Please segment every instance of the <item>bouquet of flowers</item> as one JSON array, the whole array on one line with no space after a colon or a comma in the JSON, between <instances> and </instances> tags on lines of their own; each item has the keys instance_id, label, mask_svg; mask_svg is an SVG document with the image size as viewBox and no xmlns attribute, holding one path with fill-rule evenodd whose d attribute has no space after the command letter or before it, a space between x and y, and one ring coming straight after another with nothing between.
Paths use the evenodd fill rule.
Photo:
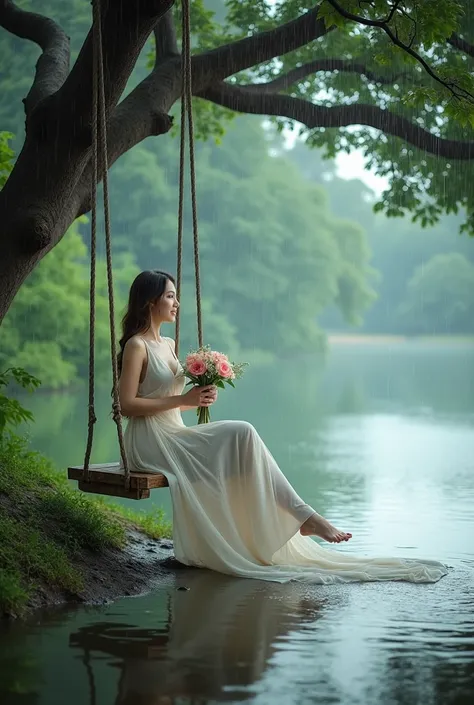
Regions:
<instances>
[{"instance_id":1,"label":"bouquet of flowers","mask_svg":"<svg viewBox=\"0 0 474 705\"><path fill-rule=\"evenodd\" d=\"M182 366L184 371L184 376L189 379L188 385L205 386L210 385L214 385L224 390L226 383L235 389L234 380L242 376L244 367L249 363L237 363L231 362L225 354L211 350L208 346L204 346L195 351L191 351L187 356ZM198 424L208 423L210 420L210 412L209 407L197 407Z\"/></svg>"}]
</instances>

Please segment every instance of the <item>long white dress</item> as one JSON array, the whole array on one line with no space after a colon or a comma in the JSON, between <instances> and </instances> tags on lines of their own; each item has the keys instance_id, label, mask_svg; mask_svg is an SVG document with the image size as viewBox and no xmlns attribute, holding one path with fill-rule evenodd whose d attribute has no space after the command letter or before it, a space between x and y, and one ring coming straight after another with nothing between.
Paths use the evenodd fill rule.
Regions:
<instances>
[{"instance_id":1,"label":"long white dress","mask_svg":"<svg viewBox=\"0 0 474 705\"><path fill-rule=\"evenodd\" d=\"M186 565L206 568L229 575L279 582L295 580L323 584L357 581L403 580L413 582L436 582L447 573L446 566L436 561L395 558L378 558L358 557L323 547L310 537L302 537L298 530L315 510L299 497L283 474L253 426L245 421L218 421L191 427L185 426L178 408L148 416L130 418L125 434L125 444L128 460L135 471L163 473L168 479L173 507L173 539L176 559ZM137 392L141 398L154 398L181 394L186 382L177 359L175 373L158 353L159 348L156 343L144 340L148 354L148 363L145 377Z\"/></svg>"}]
</instances>

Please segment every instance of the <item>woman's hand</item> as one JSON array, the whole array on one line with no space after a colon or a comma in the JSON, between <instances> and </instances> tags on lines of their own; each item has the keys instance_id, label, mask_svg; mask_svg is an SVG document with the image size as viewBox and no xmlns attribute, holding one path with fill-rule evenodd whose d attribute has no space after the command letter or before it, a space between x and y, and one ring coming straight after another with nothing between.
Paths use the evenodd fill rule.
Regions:
<instances>
[{"instance_id":1,"label":"woman's hand","mask_svg":"<svg viewBox=\"0 0 474 705\"><path fill-rule=\"evenodd\" d=\"M187 393L183 395L183 402L185 406L194 408L211 406L217 400L217 388L213 385L207 385L209 386L198 387L196 386L190 389Z\"/></svg>"}]
</instances>

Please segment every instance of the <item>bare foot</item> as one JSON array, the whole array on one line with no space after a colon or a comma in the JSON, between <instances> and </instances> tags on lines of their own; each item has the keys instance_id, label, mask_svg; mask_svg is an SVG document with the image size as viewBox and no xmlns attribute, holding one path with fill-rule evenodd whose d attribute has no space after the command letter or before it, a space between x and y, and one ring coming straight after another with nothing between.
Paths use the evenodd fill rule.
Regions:
<instances>
[{"instance_id":1,"label":"bare foot","mask_svg":"<svg viewBox=\"0 0 474 705\"><path fill-rule=\"evenodd\" d=\"M352 537L352 533L346 533L339 530L332 525L323 517L316 513L315 513L300 527L300 533L304 536L316 535L331 543L339 543L342 541L347 541Z\"/></svg>"}]
</instances>

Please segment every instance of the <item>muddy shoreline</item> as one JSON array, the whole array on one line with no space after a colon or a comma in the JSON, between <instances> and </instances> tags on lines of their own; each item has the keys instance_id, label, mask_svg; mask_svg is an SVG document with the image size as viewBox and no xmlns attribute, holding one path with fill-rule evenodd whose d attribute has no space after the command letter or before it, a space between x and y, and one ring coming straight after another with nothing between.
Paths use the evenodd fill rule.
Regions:
<instances>
[{"instance_id":1,"label":"muddy shoreline","mask_svg":"<svg viewBox=\"0 0 474 705\"><path fill-rule=\"evenodd\" d=\"M84 589L77 593L68 592L44 583L37 585L21 615L6 613L2 616L7 619L30 617L35 611L63 605L97 605L106 604L125 596L135 596L149 592L171 571L181 566L174 558L173 545L171 539L152 539L137 529L128 526L126 530L127 541L123 548L110 548L100 552L83 550L74 556L74 565L81 573L84 579Z\"/></svg>"}]
</instances>

